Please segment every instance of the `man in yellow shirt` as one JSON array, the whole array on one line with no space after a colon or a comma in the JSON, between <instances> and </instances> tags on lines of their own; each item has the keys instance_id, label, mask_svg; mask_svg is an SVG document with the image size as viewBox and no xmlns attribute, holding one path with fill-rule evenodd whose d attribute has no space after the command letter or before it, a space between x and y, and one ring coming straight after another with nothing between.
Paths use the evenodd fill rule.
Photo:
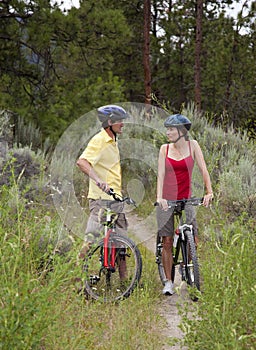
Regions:
<instances>
[{"instance_id":1,"label":"man in yellow shirt","mask_svg":"<svg viewBox=\"0 0 256 350\"><path fill-rule=\"evenodd\" d=\"M87 224L86 233L97 233L103 228L98 219L99 210L106 205L111 198L107 193L111 188L121 196L121 185L122 187L121 174L120 158L117 140L117 135L122 134L123 120L128 118L128 114L122 107L115 105L107 105L98 108L98 117L102 124L102 128L100 132L95 135L89 142L86 148L76 163L82 172L89 176L89 190L88 194L90 214ZM123 205L117 202L112 205L113 211L119 214L116 223L116 228L117 232L122 232L127 230L127 223L123 209Z\"/></svg>"}]
</instances>

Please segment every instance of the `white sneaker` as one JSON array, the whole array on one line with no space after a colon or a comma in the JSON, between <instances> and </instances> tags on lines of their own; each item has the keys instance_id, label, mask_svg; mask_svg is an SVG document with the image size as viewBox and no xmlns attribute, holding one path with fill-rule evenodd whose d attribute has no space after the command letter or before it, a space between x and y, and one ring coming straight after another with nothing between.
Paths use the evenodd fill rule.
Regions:
<instances>
[{"instance_id":1,"label":"white sneaker","mask_svg":"<svg viewBox=\"0 0 256 350\"><path fill-rule=\"evenodd\" d=\"M167 280L163 289L162 293L165 295L173 295L175 293L173 289L174 286L172 281L168 280Z\"/></svg>"}]
</instances>

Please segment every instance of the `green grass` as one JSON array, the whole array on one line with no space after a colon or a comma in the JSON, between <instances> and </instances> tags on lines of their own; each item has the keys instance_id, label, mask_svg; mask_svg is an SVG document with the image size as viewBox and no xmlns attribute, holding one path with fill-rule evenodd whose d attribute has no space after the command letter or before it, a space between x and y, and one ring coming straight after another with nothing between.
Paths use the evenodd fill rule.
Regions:
<instances>
[{"instance_id":1,"label":"green grass","mask_svg":"<svg viewBox=\"0 0 256 350\"><path fill-rule=\"evenodd\" d=\"M81 241L75 241L71 249L69 236L62 233L60 241L59 234L63 229L59 220L53 213L36 204L28 207L21 196L18 187L15 183L12 188L1 187L0 258L0 281L1 285L0 298L1 307L0 320L1 349L57 349L121 349L161 349L169 340L163 336L162 329L165 325L165 320L159 316L159 306L161 302L160 291L161 287L153 254L140 244L143 261L143 271L140 285L128 299L115 304L104 304L88 300L78 292L74 277L81 275L81 269L77 264L77 255ZM254 349L256 344L255 321L256 308L255 221L245 213L232 222L227 222L227 215L223 218L221 206L215 202L215 208L211 211L201 208L198 212L198 221L201 228L201 237L199 250L202 279L202 294L197 303L190 303L179 309L182 315L182 327L185 333L184 344L190 349L226 349L233 350Z\"/></svg>"},{"instance_id":2,"label":"green grass","mask_svg":"<svg viewBox=\"0 0 256 350\"><path fill-rule=\"evenodd\" d=\"M159 316L159 306L161 302L160 291L161 287L153 254L140 244L143 260L143 271L140 285L128 299L115 304L103 304L88 300L78 292L73 278L80 275L81 270L77 263L77 255L80 244L79 240L66 253L57 253L60 247L70 246L67 233L61 242L58 238L58 233L61 229L60 222L51 212L46 212L39 207L26 208L15 186L10 190L3 187L1 194L0 256L1 271L0 278L1 287L0 296L1 307L0 320L1 349L76 349L152 349L161 349L168 340L160 333L165 324L165 320ZM201 241L199 249L202 279L202 294L197 303L189 304L181 309L183 329L185 333L184 342L188 349L229 349L233 350L254 349L256 344L255 321L256 308L255 221L245 214L230 223L222 217L217 205L211 212L204 227L206 217L204 208L197 214L201 228ZM191 319L191 307L194 311Z\"/></svg>"},{"instance_id":3,"label":"green grass","mask_svg":"<svg viewBox=\"0 0 256 350\"><path fill-rule=\"evenodd\" d=\"M0 321L1 349L49 349L53 350L66 349L156 349L160 348L165 341L160 334L160 330L164 322L157 312L159 305L158 277L153 255L141 246L144 266L140 285L129 298L121 302L113 304L106 304L87 300L83 295L79 294L74 278L82 273L77 263L77 255L80 243L74 245L72 249L64 254L57 254L59 244L65 244L55 239L60 229L57 218L51 217L38 208L26 209L22 200L19 199L17 188L13 187L11 199L7 188L2 188L1 222L0 231L0 262L1 270L0 281L1 285L0 298L1 306Z\"/></svg>"},{"instance_id":4,"label":"green grass","mask_svg":"<svg viewBox=\"0 0 256 350\"><path fill-rule=\"evenodd\" d=\"M201 271L203 283L201 296L198 303L194 307L194 315L193 320L189 318L187 313L183 311L183 320L186 330L185 342L189 347L189 349L227 349L232 350L255 349L256 343L256 321L255 317L256 311L256 277L255 254L256 248L255 227L252 219L245 222L244 218L239 218L231 224L224 221L219 220L218 225L223 225L221 234L216 235L216 231L220 228L212 225L208 231L208 238L201 247L200 252Z\"/></svg>"}]
</instances>

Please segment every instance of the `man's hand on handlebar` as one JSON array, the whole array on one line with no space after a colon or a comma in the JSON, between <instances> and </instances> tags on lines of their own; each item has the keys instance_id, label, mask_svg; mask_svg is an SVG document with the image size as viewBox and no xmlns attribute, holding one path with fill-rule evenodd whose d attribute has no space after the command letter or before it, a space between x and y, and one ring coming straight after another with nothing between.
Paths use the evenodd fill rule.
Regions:
<instances>
[{"instance_id":1,"label":"man's hand on handlebar","mask_svg":"<svg viewBox=\"0 0 256 350\"><path fill-rule=\"evenodd\" d=\"M132 198L128 197L123 197L115 192L112 188L109 188L109 191L106 193L114 198L114 200L115 200L119 202L124 202L130 205L136 206L137 208L136 203Z\"/></svg>"},{"instance_id":2,"label":"man's hand on handlebar","mask_svg":"<svg viewBox=\"0 0 256 350\"><path fill-rule=\"evenodd\" d=\"M108 194L110 192L110 188L108 184L104 182L97 182L97 186L104 192Z\"/></svg>"}]
</instances>

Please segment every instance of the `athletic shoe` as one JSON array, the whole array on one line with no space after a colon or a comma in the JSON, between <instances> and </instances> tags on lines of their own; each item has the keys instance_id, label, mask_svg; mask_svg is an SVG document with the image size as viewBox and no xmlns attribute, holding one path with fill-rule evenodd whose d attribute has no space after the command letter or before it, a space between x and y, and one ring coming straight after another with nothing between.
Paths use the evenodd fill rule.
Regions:
<instances>
[{"instance_id":1,"label":"athletic shoe","mask_svg":"<svg viewBox=\"0 0 256 350\"><path fill-rule=\"evenodd\" d=\"M165 295L173 295L174 293L173 286L174 286L172 281L168 281L170 280L166 281L165 285L162 292Z\"/></svg>"}]
</instances>

